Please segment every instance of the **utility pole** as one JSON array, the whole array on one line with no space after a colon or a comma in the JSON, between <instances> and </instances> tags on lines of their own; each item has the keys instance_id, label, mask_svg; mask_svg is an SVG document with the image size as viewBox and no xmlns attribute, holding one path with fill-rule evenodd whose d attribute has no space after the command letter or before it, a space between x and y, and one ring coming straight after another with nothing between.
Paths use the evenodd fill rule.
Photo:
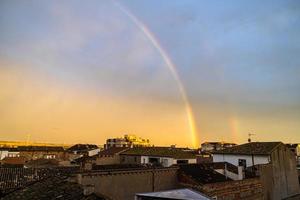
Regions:
<instances>
[{"instance_id":1,"label":"utility pole","mask_svg":"<svg viewBox=\"0 0 300 200\"><path fill-rule=\"evenodd\" d=\"M254 168L254 163L255 165L254 160L254 156L252 147L251 148L252 165L252 169L251 170L253 174ZM251 143L251 136L254 136L256 134L248 133L248 142Z\"/></svg>"}]
</instances>

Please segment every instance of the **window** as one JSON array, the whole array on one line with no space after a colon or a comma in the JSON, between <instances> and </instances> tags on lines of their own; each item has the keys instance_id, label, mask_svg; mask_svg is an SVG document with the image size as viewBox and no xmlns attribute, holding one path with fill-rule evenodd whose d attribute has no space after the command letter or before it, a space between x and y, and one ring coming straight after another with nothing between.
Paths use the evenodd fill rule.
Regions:
<instances>
[{"instance_id":1,"label":"window","mask_svg":"<svg viewBox=\"0 0 300 200\"><path fill-rule=\"evenodd\" d=\"M177 160L177 164L188 164L188 160Z\"/></svg>"},{"instance_id":2,"label":"window","mask_svg":"<svg viewBox=\"0 0 300 200\"><path fill-rule=\"evenodd\" d=\"M239 159L238 161L238 165L243 167L246 168L247 166L246 160L244 159Z\"/></svg>"}]
</instances>

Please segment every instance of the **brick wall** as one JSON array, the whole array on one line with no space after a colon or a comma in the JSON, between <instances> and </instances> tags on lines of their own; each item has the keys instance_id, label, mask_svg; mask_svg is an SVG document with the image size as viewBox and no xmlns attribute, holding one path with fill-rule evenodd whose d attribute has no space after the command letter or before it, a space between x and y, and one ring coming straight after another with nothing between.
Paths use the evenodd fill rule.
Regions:
<instances>
[{"instance_id":1,"label":"brick wall","mask_svg":"<svg viewBox=\"0 0 300 200\"><path fill-rule=\"evenodd\" d=\"M263 187L259 178L246 179L237 181L229 181L225 182L213 183L201 185L191 178L187 176L181 175L180 178L180 184L184 187L189 187L199 191L211 197L217 197L218 200L260 200L264 199Z\"/></svg>"}]
</instances>

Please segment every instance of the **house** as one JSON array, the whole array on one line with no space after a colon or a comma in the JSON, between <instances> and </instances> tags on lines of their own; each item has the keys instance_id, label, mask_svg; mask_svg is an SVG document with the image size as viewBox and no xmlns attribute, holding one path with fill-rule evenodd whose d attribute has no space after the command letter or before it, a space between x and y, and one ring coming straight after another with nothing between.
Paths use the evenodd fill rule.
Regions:
<instances>
[{"instance_id":1,"label":"house","mask_svg":"<svg viewBox=\"0 0 300 200\"><path fill-rule=\"evenodd\" d=\"M150 200L148 199L155 200L164 200L162 199L169 200L208 200L212 199L203 194L187 188L183 188L185 189L179 189L164 191L155 192L147 193L140 193L136 194L135 199L136 200Z\"/></svg>"},{"instance_id":2,"label":"house","mask_svg":"<svg viewBox=\"0 0 300 200\"><path fill-rule=\"evenodd\" d=\"M113 147L100 151L96 158L96 165L107 165L120 164L120 153L121 153L129 149L130 148L124 147Z\"/></svg>"},{"instance_id":3,"label":"house","mask_svg":"<svg viewBox=\"0 0 300 200\"><path fill-rule=\"evenodd\" d=\"M264 195L266 199L270 199L274 200L278 199L284 199L300 193L298 178L298 175L296 167L296 161L295 156L286 145L281 142L252 142L240 145L230 148L214 152L213 155L213 162L227 162L232 164L236 166L242 166L246 172L249 170L251 170L258 174L264 188Z\"/></svg>"},{"instance_id":4,"label":"house","mask_svg":"<svg viewBox=\"0 0 300 200\"><path fill-rule=\"evenodd\" d=\"M18 154L25 157L29 160L44 159L54 159L61 160L65 159L66 155L64 148L60 146L20 146L16 148L16 151L20 153Z\"/></svg>"},{"instance_id":5,"label":"house","mask_svg":"<svg viewBox=\"0 0 300 200\"><path fill-rule=\"evenodd\" d=\"M155 165L160 165L166 167L168 167L175 164L192 163L196 163L196 155L194 152L179 148L169 147L136 147L128 149L120 154L121 164L139 164L148 165L146 164Z\"/></svg>"},{"instance_id":6,"label":"house","mask_svg":"<svg viewBox=\"0 0 300 200\"><path fill-rule=\"evenodd\" d=\"M66 151L73 153L75 155L79 155L79 157L82 156L93 156L99 153L100 152L100 148L97 145L93 144L77 144L72 146Z\"/></svg>"},{"instance_id":7,"label":"house","mask_svg":"<svg viewBox=\"0 0 300 200\"><path fill-rule=\"evenodd\" d=\"M232 164L236 166L242 166L245 168L250 167L255 165L266 164L270 163L271 161L271 155L274 150L283 143L279 142L250 142L252 143L248 143L236 146L218 151L213 152L213 162L227 162Z\"/></svg>"}]
</instances>

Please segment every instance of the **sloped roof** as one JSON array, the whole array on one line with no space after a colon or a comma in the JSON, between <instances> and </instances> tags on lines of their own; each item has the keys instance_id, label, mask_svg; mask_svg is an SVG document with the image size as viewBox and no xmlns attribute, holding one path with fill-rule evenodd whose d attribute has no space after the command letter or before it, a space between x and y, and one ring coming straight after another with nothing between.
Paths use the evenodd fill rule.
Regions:
<instances>
[{"instance_id":1,"label":"sloped roof","mask_svg":"<svg viewBox=\"0 0 300 200\"><path fill-rule=\"evenodd\" d=\"M270 155L276 148L278 146L284 143L278 142L250 142L252 143L247 143L240 145L239 145L221 150L213 152L213 154L228 154L247 155Z\"/></svg>"},{"instance_id":2,"label":"sloped roof","mask_svg":"<svg viewBox=\"0 0 300 200\"><path fill-rule=\"evenodd\" d=\"M210 198L205 195L198 192L194 191L190 189L184 188L186 189L180 189L164 191L148 193L142 193L136 194L137 196L142 197L165 199L171 199L190 200L210 200Z\"/></svg>"},{"instance_id":3,"label":"sloped roof","mask_svg":"<svg viewBox=\"0 0 300 200\"><path fill-rule=\"evenodd\" d=\"M190 177L194 180L200 184L204 184L220 182L231 181L231 179L227 178L223 175L215 171L214 168L206 164L184 164L182 165L178 165L180 168L179 172L184 174Z\"/></svg>"},{"instance_id":4,"label":"sloped roof","mask_svg":"<svg viewBox=\"0 0 300 200\"><path fill-rule=\"evenodd\" d=\"M103 199L93 194L88 196L84 196L83 191L79 184L69 182L66 177L54 176L56 177L51 177L35 183L29 186L11 193L0 199L3 200L13 200L20 199L18 200L39 199L58 199L81 200L99 200Z\"/></svg>"},{"instance_id":5,"label":"sloped roof","mask_svg":"<svg viewBox=\"0 0 300 200\"><path fill-rule=\"evenodd\" d=\"M97 145L93 144L78 144L74 145L67 150L69 151L87 151L99 148Z\"/></svg>"},{"instance_id":6,"label":"sloped roof","mask_svg":"<svg viewBox=\"0 0 300 200\"><path fill-rule=\"evenodd\" d=\"M25 157L19 156L21 157L6 157L3 159L1 161L2 164L6 164L17 165L24 165L27 160Z\"/></svg>"},{"instance_id":7,"label":"sloped roof","mask_svg":"<svg viewBox=\"0 0 300 200\"><path fill-rule=\"evenodd\" d=\"M111 147L102 151L100 151L98 155L101 156L112 156L119 153L123 152L128 149L130 148L127 147Z\"/></svg>"},{"instance_id":8,"label":"sloped roof","mask_svg":"<svg viewBox=\"0 0 300 200\"><path fill-rule=\"evenodd\" d=\"M147 156L167 157L169 157L177 159L191 159L196 158L196 154L194 152L186 151L182 149L178 148L166 147L135 147L129 149L124 152L121 153L121 155L128 155Z\"/></svg>"},{"instance_id":9,"label":"sloped roof","mask_svg":"<svg viewBox=\"0 0 300 200\"><path fill-rule=\"evenodd\" d=\"M18 146L16 149L16 151L48 151L59 152L63 152L64 150L65 149L61 146Z\"/></svg>"}]
</instances>

